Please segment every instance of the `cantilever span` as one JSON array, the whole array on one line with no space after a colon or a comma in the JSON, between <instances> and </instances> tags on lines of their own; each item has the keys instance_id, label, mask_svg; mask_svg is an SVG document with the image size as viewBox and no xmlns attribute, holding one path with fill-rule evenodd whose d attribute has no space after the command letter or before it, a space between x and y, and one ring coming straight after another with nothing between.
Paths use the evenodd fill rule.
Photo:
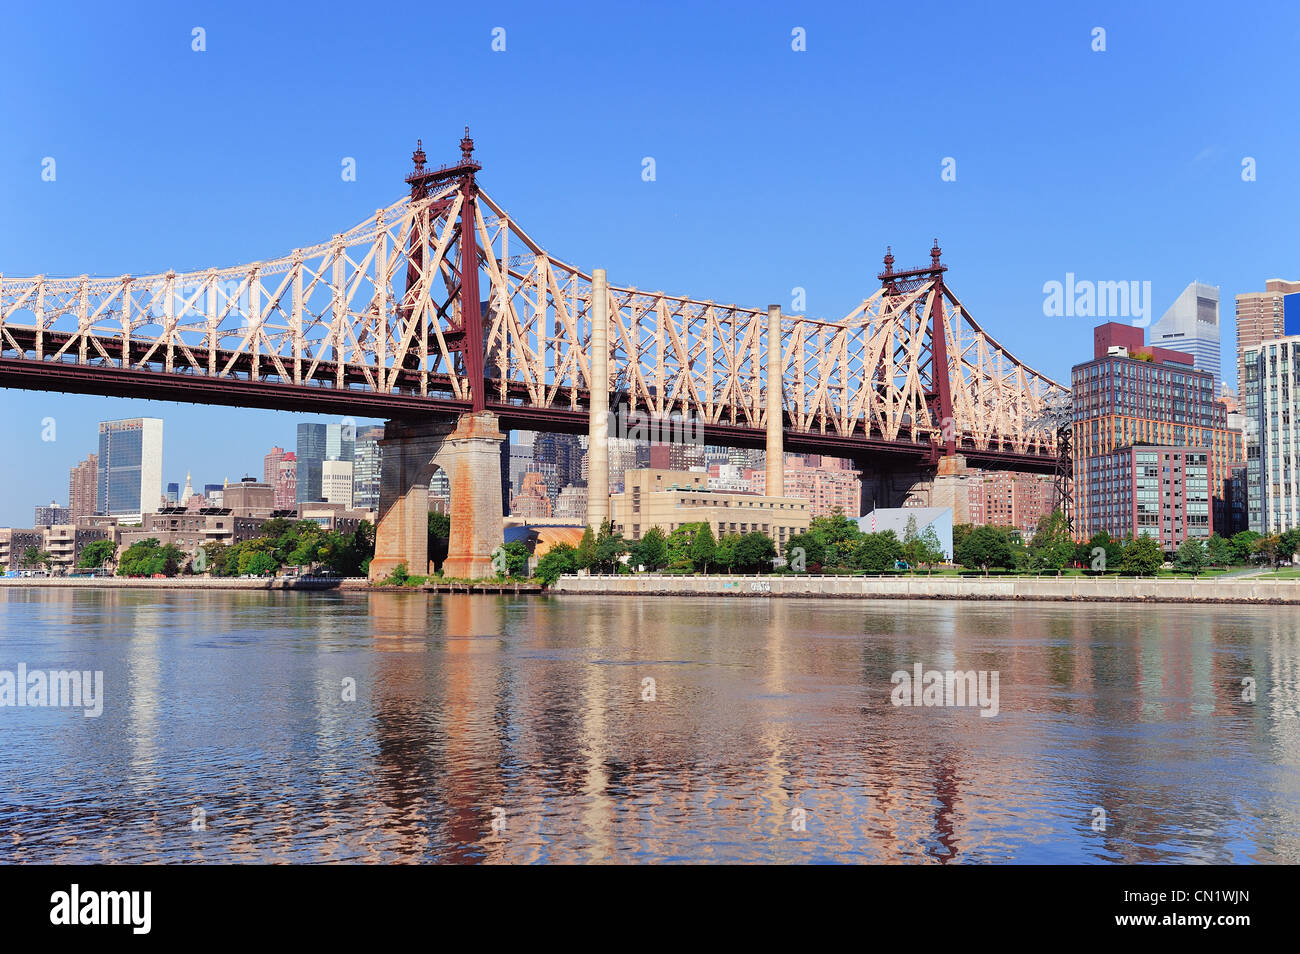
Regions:
<instances>
[{"instance_id":1,"label":"cantilever span","mask_svg":"<svg viewBox=\"0 0 1300 954\"><path fill-rule=\"evenodd\" d=\"M235 402L248 400L251 385L292 385L373 397L422 398L455 406L480 401L542 412L583 412L590 387L591 275L546 252L490 195L478 188L469 211L460 179L453 177L421 197L402 199L327 241L273 260L193 272L105 278L0 277L0 352L7 384L36 388L47 366L52 386L69 388L69 367L181 376L196 401L212 401L228 382ZM1019 361L981 328L933 268L904 273L912 279L885 283L838 321L782 316L779 369L769 369L767 310L609 284L609 390L633 410L691 417L723 429L765 429L767 380L779 376L785 429L795 434L916 444L945 443L945 430L958 449L1017 455L1054 454L1055 434L1036 425L1047 399L1065 388ZM482 344L470 350L461 291L463 269L461 222L467 211L474 232ZM935 321L941 325L947 374L935 374ZM469 351L477 349L484 379L473 381ZM937 399L945 391L951 410L944 414Z\"/></svg>"},{"instance_id":2,"label":"cantilever span","mask_svg":"<svg viewBox=\"0 0 1300 954\"><path fill-rule=\"evenodd\" d=\"M710 443L766 446L777 459L785 448L867 460L877 472L909 466L925 469L962 458L986 467L1051 470L1058 448L1045 411L1066 392L1060 384L1024 365L979 326L947 285L937 241L926 267L897 271L890 252L875 290L841 320L824 320L611 284L552 255L480 187L467 129L458 163L431 170L417 146L407 196L332 238L273 260L197 271L114 277L0 277L0 386L387 417L395 445L407 440L415 457L402 466L389 503L409 494L435 459L455 471L460 447L476 469L490 466L480 444L500 438L499 427L602 432L595 419L607 404L664 418L689 418ZM461 575L480 575L501 529L479 501L459 545L454 501L452 555L462 545ZM425 539L414 496L400 538ZM434 434L412 434L412 422L460 421ZM387 538L381 501L380 552Z\"/></svg>"}]
</instances>

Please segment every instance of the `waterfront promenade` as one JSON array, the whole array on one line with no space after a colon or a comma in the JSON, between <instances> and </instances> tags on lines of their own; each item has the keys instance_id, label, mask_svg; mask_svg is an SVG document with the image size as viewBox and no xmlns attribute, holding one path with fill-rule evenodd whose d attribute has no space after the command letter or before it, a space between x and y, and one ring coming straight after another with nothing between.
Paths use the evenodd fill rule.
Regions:
<instances>
[{"instance_id":1,"label":"waterfront promenade","mask_svg":"<svg viewBox=\"0 0 1300 954\"><path fill-rule=\"evenodd\" d=\"M621 596L704 596L875 599L945 599L960 600L1300 604L1300 580L1221 579L1082 578L976 577L892 577L809 575L709 576L638 575L561 577L551 589L554 593Z\"/></svg>"}]
</instances>

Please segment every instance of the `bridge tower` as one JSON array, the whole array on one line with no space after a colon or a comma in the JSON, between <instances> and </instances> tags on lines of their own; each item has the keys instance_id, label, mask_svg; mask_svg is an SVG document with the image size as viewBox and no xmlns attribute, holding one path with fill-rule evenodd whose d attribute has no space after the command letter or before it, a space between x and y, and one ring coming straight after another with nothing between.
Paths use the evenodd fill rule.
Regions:
<instances>
[{"instance_id":1,"label":"bridge tower","mask_svg":"<svg viewBox=\"0 0 1300 954\"><path fill-rule=\"evenodd\" d=\"M970 521L966 458L958 452L948 351L944 277L947 268L941 261L942 251L936 238L930 251L931 264L919 268L895 271L892 250L888 248L883 260L884 270L877 275L886 296L904 296L927 284L931 289L926 320L928 336L916 368L925 386L925 398L931 421L938 425L940 433L921 469L915 472L874 466L869 462L858 462L863 474L863 511L875 506L890 507L901 506L907 497L920 493L930 506L952 508L954 524Z\"/></svg>"},{"instance_id":2,"label":"bridge tower","mask_svg":"<svg viewBox=\"0 0 1300 954\"><path fill-rule=\"evenodd\" d=\"M484 307L479 298L478 193L475 175L482 165L473 159L474 143L466 126L459 162L430 171L420 140L412 156L415 169L406 177L412 201L425 200L433 189L455 180L461 205L452 240L458 249L457 262L452 267L455 290L448 304L451 328L445 335L450 350L457 353L468 383L470 408L452 425L444 421L387 421L383 440L380 500L375 554L370 567L371 580L387 577L398 564L405 563L409 573L422 576L430 572L427 537L429 479L438 468L447 472L451 495L450 538L443 573L448 577L476 579L493 576L492 554L504 544L504 520L500 480L502 434L496 414L486 409ZM412 292L419 284L424 251L421 230L412 229L408 252L406 291L399 309L406 320L414 306ZM431 205L426 214L431 218L443 209Z\"/></svg>"}]
</instances>

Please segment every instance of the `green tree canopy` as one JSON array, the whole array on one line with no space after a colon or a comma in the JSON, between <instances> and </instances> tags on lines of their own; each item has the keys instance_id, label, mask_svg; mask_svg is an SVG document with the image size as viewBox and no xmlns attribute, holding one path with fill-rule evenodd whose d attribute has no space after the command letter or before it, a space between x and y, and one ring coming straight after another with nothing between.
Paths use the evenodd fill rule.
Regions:
<instances>
[{"instance_id":1,"label":"green tree canopy","mask_svg":"<svg viewBox=\"0 0 1300 954\"><path fill-rule=\"evenodd\" d=\"M106 539L90 541L82 550L76 566L81 569L99 568L112 558L116 551L116 545L112 540Z\"/></svg>"},{"instance_id":2,"label":"green tree canopy","mask_svg":"<svg viewBox=\"0 0 1300 954\"><path fill-rule=\"evenodd\" d=\"M1190 571L1197 575L1209 563L1209 555L1205 546L1201 540L1189 537L1182 542L1176 551L1175 564L1178 568Z\"/></svg>"},{"instance_id":3,"label":"green tree canopy","mask_svg":"<svg viewBox=\"0 0 1300 954\"><path fill-rule=\"evenodd\" d=\"M975 527L963 537L961 550L955 553L955 560L967 568L978 568L986 570L993 568L1013 568L1016 563L1016 551L1013 547L1010 536L1005 529L986 525Z\"/></svg>"},{"instance_id":4,"label":"green tree canopy","mask_svg":"<svg viewBox=\"0 0 1300 954\"><path fill-rule=\"evenodd\" d=\"M1164 553L1159 544L1150 536L1142 535L1128 540L1123 549L1120 567L1121 572L1129 574L1148 575L1156 574L1164 562Z\"/></svg>"},{"instance_id":5,"label":"green tree canopy","mask_svg":"<svg viewBox=\"0 0 1300 954\"><path fill-rule=\"evenodd\" d=\"M668 565L669 553L666 536L658 526L652 526L646 532L631 548L631 556L632 562L639 566L644 566L646 570L651 571L659 570Z\"/></svg>"},{"instance_id":6,"label":"green tree canopy","mask_svg":"<svg viewBox=\"0 0 1300 954\"><path fill-rule=\"evenodd\" d=\"M1075 554L1075 546L1064 514L1058 509L1039 518L1034 535L1027 547L1029 566L1034 569L1050 569L1061 570L1069 564Z\"/></svg>"},{"instance_id":7,"label":"green tree canopy","mask_svg":"<svg viewBox=\"0 0 1300 954\"><path fill-rule=\"evenodd\" d=\"M539 560L535 573L536 578L549 587L553 585L561 575L574 573L578 570L577 549L568 544L561 543L550 548Z\"/></svg>"},{"instance_id":8,"label":"green tree canopy","mask_svg":"<svg viewBox=\"0 0 1300 954\"><path fill-rule=\"evenodd\" d=\"M707 573L710 564L714 563L716 544L710 523L705 522L696 524L691 540L690 555L691 562L697 572Z\"/></svg>"}]
</instances>

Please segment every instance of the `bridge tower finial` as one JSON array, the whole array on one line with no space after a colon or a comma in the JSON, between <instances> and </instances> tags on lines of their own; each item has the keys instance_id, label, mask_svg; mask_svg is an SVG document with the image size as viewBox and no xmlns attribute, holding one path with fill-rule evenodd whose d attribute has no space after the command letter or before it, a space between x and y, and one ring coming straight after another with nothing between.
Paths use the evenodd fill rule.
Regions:
<instances>
[{"instance_id":1,"label":"bridge tower finial","mask_svg":"<svg viewBox=\"0 0 1300 954\"><path fill-rule=\"evenodd\" d=\"M474 140L470 137L468 124L466 125L464 136L460 142L460 145L463 163L468 163L472 161L472 155L474 148Z\"/></svg>"},{"instance_id":2,"label":"bridge tower finial","mask_svg":"<svg viewBox=\"0 0 1300 954\"><path fill-rule=\"evenodd\" d=\"M422 140L417 138L417 147L412 156L416 173L423 172L427 157L422 148Z\"/></svg>"},{"instance_id":3,"label":"bridge tower finial","mask_svg":"<svg viewBox=\"0 0 1300 954\"><path fill-rule=\"evenodd\" d=\"M940 264L941 249L936 236L931 250L932 266L938 268Z\"/></svg>"},{"instance_id":4,"label":"bridge tower finial","mask_svg":"<svg viewBox=\"0 0 1300 954\"><path fill-rule=\"evenodd\" d=\"M885 267L885 274L892 274L895 259L892 253L892 246L887 246L887 250L883 260Z\"/></svg>"}]
</instances>

